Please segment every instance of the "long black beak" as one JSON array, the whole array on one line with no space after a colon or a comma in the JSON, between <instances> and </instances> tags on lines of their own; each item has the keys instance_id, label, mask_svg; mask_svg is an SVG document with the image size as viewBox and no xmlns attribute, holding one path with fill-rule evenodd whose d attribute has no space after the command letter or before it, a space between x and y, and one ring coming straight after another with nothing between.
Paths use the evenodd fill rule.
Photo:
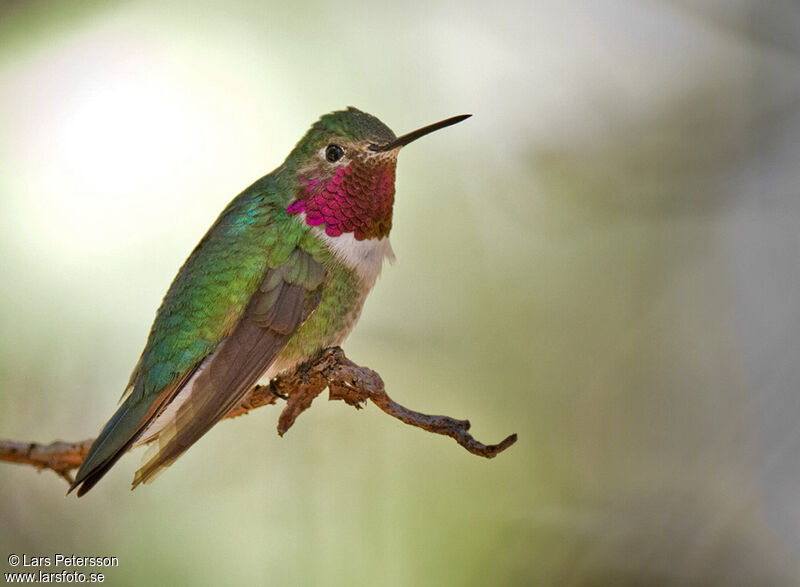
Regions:
<instances>
[{"instance_id":1,"label":"long black beak","mask_svg":"<svg viewBox=\"0 0 800 587\"><path fill-rule=\"evenodd\" d=\"M408 144L421 137L435 131L458 123L470 117L472 114L465 114L446 119L441 121L421 128L401 136L389 143L384 145L378 145L372 144L368 147L371 151L382 152L393 150Z\"/></svg>"}]
</instances>

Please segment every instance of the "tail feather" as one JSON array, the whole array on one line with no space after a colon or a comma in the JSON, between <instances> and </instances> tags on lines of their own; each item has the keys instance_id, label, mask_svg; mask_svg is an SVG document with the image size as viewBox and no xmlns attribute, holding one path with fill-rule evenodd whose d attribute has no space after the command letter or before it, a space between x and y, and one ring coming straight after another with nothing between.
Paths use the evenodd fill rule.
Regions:
<instances>
[{"instance_id":1,"label":"tail feather","mask_svg":"<svg viewBox=\"0 0 800 587\"><path fill-rule=\"evenodd\" d=\"M106 424L100 434L91 447L75 478L69 489L68 494L78 488L77 497L81 496L88 492L135 442L151 421L172 401L188 378L193 374L195 369L190 369L185 376L166 388L160 394L149 401L145 398L138 398L134 402L133 395L129 396Z\"/></svg>"},{"instance_id":2,"label":"tail feather","mask_svg":"<svg viewBox=\"0 0 800 587\"><path fill-rule=\"evenodd\" d=\"M91 447L76 476L69 489L68 494L79 487L77 494L79 498L91 489L129 448L133 438L140 426L141 420L132 410L129 402L125 402L106 424L100 434Z\"/></svg>"},{"instance_id":3,"label":"tail feather","mask_svg":"<svg viewBox=\"0 0 800 587\"><path fill-rule=\"evenodd\" d=\"M128 449L130 446L124 446L109 459L91 470L79 481L77 477L75 482L69 487L68 494L80 485L77 492L77 497L81 497L91 489L110 469Z\"/></svg>"}]
</instances>

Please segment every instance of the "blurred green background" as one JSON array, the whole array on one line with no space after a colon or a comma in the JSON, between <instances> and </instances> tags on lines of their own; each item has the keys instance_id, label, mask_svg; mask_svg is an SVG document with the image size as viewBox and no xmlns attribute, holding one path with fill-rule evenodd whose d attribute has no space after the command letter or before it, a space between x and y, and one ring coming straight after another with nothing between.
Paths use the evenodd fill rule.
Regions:
<instances>
[{"instance_id":1,"label":"blurred green background","mask_svg":"<svg viewBox=\"0 0 800 587\"><path fill-rule=\"evenodd\" d=\"M450 441L402 425L371 406L361 412L320 398L282 440L274 433L278 411L271 407L218 426L152 485L127 491L140 455L131 453L84 499L65 498L63 479L25 467L0 465L0 571L8 554L117 555L121 565L106 572L111 585L795 585L800 583L800 431L800 363L800 197L800 6L789 0L761 3L754 0L441 2L75 1L0 1L0 438L43 441L91 438L113 412L165 290L182 262L226 203L252 181L276 167L319 114L353 105L378 116L399 134L464 111L475 117L404 149L398 168L393 243L399 262L385 269L345 350L351 358L380 372L392 397L414 409L472 419L475 436L490 443L518 431L519 443L490 462L469 454Z\"/></svg>"}]
</instances>

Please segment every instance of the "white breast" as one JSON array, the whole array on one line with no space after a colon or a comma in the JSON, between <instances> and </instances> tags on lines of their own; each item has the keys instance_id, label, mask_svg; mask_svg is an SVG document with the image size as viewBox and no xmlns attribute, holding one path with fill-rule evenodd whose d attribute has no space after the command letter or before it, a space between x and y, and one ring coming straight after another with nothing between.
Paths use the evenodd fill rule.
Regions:
<instances>
[{"instance_id":1,"label":"white breast","mask_svg":"<svg viewBox=\"0 0 800 587\"><path fill-rule=\"evenodd\" d=\"M332 237L326 234L321 227L312 227L316 235L323 239L331 250L341 262L357 273L366 287L370 289L374 286L375 282L381 271L384 259L392 263L396 260L389 238L356 240L353 233L345 233L336 237Z\"/></svg>"}]
</instances>

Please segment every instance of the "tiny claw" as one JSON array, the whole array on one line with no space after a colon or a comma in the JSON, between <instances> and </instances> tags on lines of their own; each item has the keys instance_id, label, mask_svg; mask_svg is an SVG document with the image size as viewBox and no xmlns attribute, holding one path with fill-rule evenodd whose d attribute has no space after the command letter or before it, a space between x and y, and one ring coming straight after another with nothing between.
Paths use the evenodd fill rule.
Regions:
<instances>
[{"instance_id":1,"label":"tiny claw","mask_svg":"<svg viewBox=\"0 0 800 587\"><path fill-rule=\"evenodd\" d=\"M284 394L279 393L275 388L274 381L275 380L271 380L269 384L269 388L271 393L275 396L286 401L289 399L289 396Z\"/></svg>"}]
</instances>

